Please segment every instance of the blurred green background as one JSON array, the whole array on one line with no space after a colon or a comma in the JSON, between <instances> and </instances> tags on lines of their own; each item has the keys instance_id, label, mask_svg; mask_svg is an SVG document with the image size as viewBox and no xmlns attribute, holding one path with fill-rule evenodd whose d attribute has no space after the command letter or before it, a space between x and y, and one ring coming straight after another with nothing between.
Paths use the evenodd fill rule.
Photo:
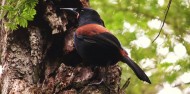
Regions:
<instances>
[{"instance_id":1,"label":"blurred green background","mask_svg":"<svg viewBox=\"0 0 190 94\"><path fill-rule=\"evenodd\" d=\"M161 23L164 19L165 13L169 0L91 0L90 3L92 8L98 11L104 21L106 26L120 41L123 46L128 52L132 59L136 61L146 72L146 74L151 78L152 84L148 84L144 83L138 79L127 65L119 63L122 68L122 84L131 76L131 82L126 90L126 94L190 94L190 60L190 6L190 0L173 0L171 4L169 12L163 29L161 34L157 40L153 44L152 42L158 34L161 27Z\"/></svg>"}]
</instances>

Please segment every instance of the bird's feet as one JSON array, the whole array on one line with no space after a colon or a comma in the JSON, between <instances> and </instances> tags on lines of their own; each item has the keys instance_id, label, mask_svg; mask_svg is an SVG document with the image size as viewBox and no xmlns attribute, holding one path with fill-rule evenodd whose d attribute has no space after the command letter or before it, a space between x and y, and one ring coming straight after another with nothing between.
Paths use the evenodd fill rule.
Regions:
<instances>
[{"instance_id":1,"label":"bird's feet","mask_svg":"<svg viewBox=\"0 0 190 94\"><path fill-rule=\"evenodd\" d=\"M105 83L106 79L106 68L104 67L95 67L94 70L94 74L95 74L93 78L92 82L91 82L87 85L99 85Z\"/></svg>"},{"instance_id":2,"label":"bird's feet","mask_svg":"<svg viewBox=\"0 0 190 94\"><path fill-rule=\"evenodd\" d=\"M88 84L89 86L94 85L101 85L99 84L105 83L105 79L103 78L102 77L100 81L94 81Z\"/></svg>"}]
</instances>

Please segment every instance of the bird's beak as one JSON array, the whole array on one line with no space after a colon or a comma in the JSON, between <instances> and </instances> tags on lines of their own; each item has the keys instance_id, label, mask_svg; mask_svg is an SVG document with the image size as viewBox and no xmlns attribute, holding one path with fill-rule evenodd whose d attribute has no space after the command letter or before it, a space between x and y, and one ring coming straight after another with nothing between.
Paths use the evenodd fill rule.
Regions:
<instances>
[{"instance_id":1,"label":"bird's beak","mask_svg":"<svg viewBox=\"0 0 190 94\"><path fill-rule=\"evenodd\" d=\"M65 12L69 14L74 14L78 19L79 14L76 10L78 9L76 8L60 8L60 9L65 11Z\"/></svg>"}]
</instances>

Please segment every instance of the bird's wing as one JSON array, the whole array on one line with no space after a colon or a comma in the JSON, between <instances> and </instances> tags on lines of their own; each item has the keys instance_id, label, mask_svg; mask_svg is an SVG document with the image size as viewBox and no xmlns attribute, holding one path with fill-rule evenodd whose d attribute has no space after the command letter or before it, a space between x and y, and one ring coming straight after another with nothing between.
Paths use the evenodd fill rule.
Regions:
<instances>
[{"instance_id":1,"label":"bird's wing","mask_svg":"<svg viewBox=\"0 0 190 94\"><path fill-rule=\"evenodd\" d=\"M88 43L99 44L101 44L102 46L111 47L121 48L120 42L118 40L115 36L110 33L106 32L103 33L91 36L81 35L77 35L77 38L82 39L84 39L82 40Z\"/></svg>"},{"instance_id":2,"label":"bird's wing","mask_svg":"<svg viewBox=\"0 0 190 94\"><path fill-rule=\"evenodd\" d=\"M124 51L124 54L122 54L123 57L121 61L124 62L129 65L130 68L134 71L138 78L149 83L151 83L148 77L140 67L133 61L128 57L127 52L122 49L120 44L117 38L113 35L110 33L106 32L104 33L103 33L91 36L82 35L78 35L78 38L82 39L84 42L98 45L101 45L101 47L110 48L112 48L114 50L119 50Z\"/></svg>"}]
</instances>

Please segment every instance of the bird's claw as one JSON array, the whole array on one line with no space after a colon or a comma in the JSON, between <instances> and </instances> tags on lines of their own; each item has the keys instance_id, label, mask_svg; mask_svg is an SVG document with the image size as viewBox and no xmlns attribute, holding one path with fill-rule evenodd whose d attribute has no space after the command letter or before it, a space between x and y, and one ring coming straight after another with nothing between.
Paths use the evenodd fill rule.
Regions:
<instances>
[{"instance_id":1,"label":"bird's claw","mask_svg":"<svg viewBox=\"0 0 190 94\"><path fill-rule=\"evenodd\" d=\"M89 86L94 85L99 85L103 83L104 83L105 80L102 78L100 81L94 82L88 84Z\"/></svg>"}]
</instances>

